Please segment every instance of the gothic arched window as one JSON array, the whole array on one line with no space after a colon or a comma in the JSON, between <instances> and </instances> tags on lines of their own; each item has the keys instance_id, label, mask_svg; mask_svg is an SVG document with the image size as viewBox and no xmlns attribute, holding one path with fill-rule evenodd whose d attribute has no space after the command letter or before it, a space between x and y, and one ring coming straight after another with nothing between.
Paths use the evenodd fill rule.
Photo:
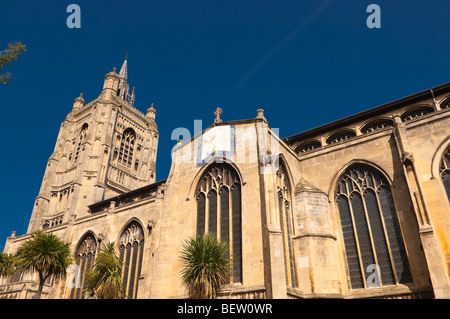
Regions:
<instances>
[{"instance_id":1,"label":"gothic arched window","mask_svg":"<svg viewBox=\"0 0 450 319\"><path fill-rule=\"evenodd\" d=\"M407 257L397 216L389 183L385 177L378 171L366 165L354 165L345 171L338 183L336 193L336 203L339 211L351 288L355 289L398 284L404 284L412 281Z\"/></svg>"},{"instance_id":2,"label":"gothic arched window","mask_svg":"<svg viewBox=\"0 0 450 319\"><path fill-rule=\"evenodd\" d=\"M76 162L82 149L82 145L86 137L88 128L88 124L86 123L83 125L78 138L78 143L74 159L74 162Z\"/></svg>"},{"instance_id":3,"label":"gothic arched window","mask_svg":"<svg viewBox=\"0 0 450 319\"><path fill-rule=\"evenodd\" d=\"M138 281L141 271L144 248L144 233L140 224L136 221L132 221L126 228L121 235L119 239L119 257L123 264L122 281L126 296L129 299L135 299L137 295L138 285Z\"/></svg>"},{"instance_id":4,"label":"gothic arched window","mask_svg":"<svg viewBox=\"0 0 450 319\"><path fill-rule=\"evenodd\" d=\"M369 133L378 130L390 127L393 127L393 121L388 119L383 119L379 120L373 121L363 127L361 130L362 133Z\"/></svg>"},{"instance_id":5,"label":"gothic arched window","mask_svg":"<svg viewBox=\"0 0 450 319\"><path fill-rule=\"evenodd\" d=\"M292 228L291 211L292 207L291 194L287 173L284 164L280 162L279 167L276 173L276 185L277 189L280 224L283 242L284 261L286 272L286 283L288 286L295 287L296 283L296 279L294 261L292 241L292 234L293 236Z\"/></svg>"},{"instance_id":6,"label":"gothic arched window","mask_svg":"<svg viewBox=\"0 0 450 319\"><path fill-rule=\"evenodd\" d=\"M450 97L448 97L444 99L440 104L440 108L442 109L449 108L450 106Z\"/></svg>"},{"instance_id":7,"label":"gothic arched window","mask_svg":"<svg viewBox=\"0 0 450 319\"><path fill-rule=\"evenodd\" d=\"M321 147L321 143L318 141L310 141L302 144L295 148L295 152L300 155L304 153L308 152Z\"/></svg>"},{"instance_id":8,"label":"gothic arched window","mask_svg":"<svg viewBox=\"0 0 450 319\"><path fill-rule=\"evenodd\" d=\"M441 161L440 168L440 175L446 191L449 200L450 202L450 147L445 151Z\"/></svg>"},{"instance_id":9,"label":"gothic arched window","mask_svg":"<svg viewBox=\"0 0 450 319\"><path fill-rule=\"evenodd\" d=\"M121 140L119 153L118 156L118 163L120 163L128 167L131 167L132 163L133 156L136 137L136 135L133 129L129 128L124 131L124 132Z\"/></svg>"},{"instance_id":10,"label":"gothic arched window","mask_svg":"<svg viewBox=\"0 0 450 319\"><path fill-rule=\"evenodd\" d=\"M356 134L354 131L350 130L346 131L340 131L335 133L328 138L326 142L328 143L326 144L332 144L340 142L356 136Z\"/></svg>"},{"instance_id":11,"label":"gothic arched window","mask_svg":"<svg viewBox=\"0 0 450 319\"><path fill-rule=\"evenodd\" d=\"M228 250L231 260L231 274L230 283L242 282L242 242L241 219L241 181L235 169L228 164L212 164L203 174L197 186L196 192L197 210L197 236L201 236L205 233L215 233L220 241L227 243Z\"/></svg>"},{"instance_id":12,"label":"gothic arched window","mask_svg":"<svg viewBox=\"0 0 450 319\"><path fill-rule=\"evenodd\" d=\"M402 121L409 121L414 119L425 115L430 113L434 111L435 110L431 107L417 107L419 108L415 108L404 113L401 117Z\"/></svg>"},{"instance_id":13,"label":"gothic arched window","mask_svg":"<svg viewBox=\"0 0 450 319\"><path fill-rule=\"evenodd\" d=\"M75 260L77 267L75 275L75 279L74 286L72 289L70 297L72 299L84 299L85 295L85 273L93 268L95 256L97 251L97 242L94 236L90 233L87 233L80 242L76 251Z\"/></svg>"}]
</instances>

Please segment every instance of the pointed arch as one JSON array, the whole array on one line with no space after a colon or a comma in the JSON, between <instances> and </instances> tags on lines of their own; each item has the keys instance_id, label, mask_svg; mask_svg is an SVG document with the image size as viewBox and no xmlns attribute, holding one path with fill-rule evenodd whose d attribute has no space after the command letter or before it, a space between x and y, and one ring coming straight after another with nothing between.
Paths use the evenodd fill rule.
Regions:
<instances>
[{"instance_id":1,"label":"pointed arch","mask_svg":"<svg viewBox=\"0 0 450 319\"><path fill-rule=\"evenodd\" d=\"M227 244L229 255L231 262L231 270L230 283L242 283L242 199L241 190L242 182L240 176L233 166L228 163L213 163L208 165L203 171L197 183L194 193L194 197L196 201L196 233L198 237L206 233L214 233L219 240Z\"/></svg>"},{"instance_id":2,"label":"pointed arch","mask_svg":"<svg viewBox=\"0 0 450 319\"><path fill-rule=\"evenodd\" d=\"M186 199L186 200L190 200L192 198L196 196L196 188L205 171L209 168L209 166L215 163L221 163L230 165L236 172L238 175L241 182L242 186L245 186L246 184L245 176L243 176L237 165L227 157L228 158L218 157L214 157L202 166L197 172L194 176L190 185Z\"/></svg>"},{"instance_id":3,"label":"pointed arch","mask_svg":"<svg viewBox=\"0 0 450 319\"><path fill-rule=\"evenodd\" d=\"M390 118L382 117L384 118L378 118L372 119L368 121L362 125L360 131L364 134L370 133L379 130L389 128L394 126L394 121Z\"/></svg>"},{"instance_id":4,"label":"pointed arch","mask_svg":"<svg viewBox=\"0 0 450 319\"><path fill-rule=\"evenodd\" d=\"M304 141L300 143L298 143L293 147L294 151L297 155L301 155L304 153L306 153L322 147L322 142L321 144L320 140L314 139L309 139L311 140Z\"/></svg>"},{"instance_id":5,"label":"pointed arch","mask_svg":"<svg viewBox=\"0 0 450 319\"><path fill-rule=\"evenodd\" d=\"M90 230L81 237L76 246L75 254L74 259L77 266L76 276L75 280L75 284L71 291L70 298L73 299L84 299L85 295L86 282L85 281L85 273L93 268L94 262L98 249L98 241L95 235Z\"/></svg>"},{"instance_id":6,"label":"pointed arch","mask_svg":"<svg viewBox=\"0 0 450 319\"><path fill-rule=\"evenodd\" d=\"M441 173L440 168L442 159L445 154L445 153L450 147L450 137L448 137L440 143L433 156L431 164L431 170L432 178L440 179L440 174Z\"/></svg>"},{"instance_id":7,"label":"pointed arch","mask_svg":"<svg viewBox=\"0 0 450 319\"><path fill-rule=\"evenodd\" d=\"M293 175L285 157L283 153L277 153L274 157L274 162L275 172L279 169L280 163L284 168L288 178L287 179L288 184L289 182L289 187L292 192L295 188L295 185Z\"/></svg>"},{"instance_id":8,"label":"pointed arch","mask_svg":"<svg viewBox=\"0 0 450 319\"><path fill-rule=\"evenodd\" d=\"M278 200L278 216L281 230L283 245L283 253L285 269L286 286L294 287L297 285L295 261L292 238L294 236L293 217L293 196L292 192L294 188L293 180L289 169L283 155L281 154L277 154L275 161L277 169L275 175L275 184Z\"/></svg>"},{"instance_id":9,"label":"pointed arch","mask_svg":"<svg viewBox=\"0 0 450 319\"><path fill-rule=\"evenodd\" d=\"M331 181L330 186L328 191L328 195L330 199L330 201L333 197L337 188L338 181L351 166L356 165L365 165L374 169L380 172L387 180L390 185L391 185L393 181L393 177L383 168L377 164L371 161L364 159L363 159L357 158L359 159L354 159L348 162L340 168Z\"/></svg>"},{"instance_id":10,"label":"pointed arch","mask_svg":"<svg viewBox=\"0 0 450 319\"><path fill-rule=\"evenodd\" d=\"M423 105L416 105L409 108L404 111L400 116L403 122L412 120L418 118L435 111L434 107L431 105L425 104L421 104Z\"/></svg>"},{"instance_id":11,"label":"pointed arch","mask_svg":"<svg viewBox=\"0 0 450 319\"><path fill-rule=\"evenodd\" d=\"M119 163L129 168L131 168L133 159L136 142L136 133L132 128L129 128L125 129L121 137L120 142L120 146L118 154L118 163Z\"/></svg>"},{"instance_id":12,"label":"pointed arch","mask_svg":"<svg viewBox=\"0 0 450 319\"><path fill-rule=\"evenodd\" d=\"M138 287L138 280L141 273L144 250L145 236L144 228L139 220L133 218L125 225L120 234L117 241L117 245L119 249L119 259L123 262L122 283L125 290L126 297L129 299L134 299L137 297Z\"/></svg>"},{"instance_id":13,"label":"pointed arch","mask_svg":"<svg viewBox=\"0 0 450 319\"><path fill-rule=\"evenodd\" d=\"M356 132L352 129L348 128L343 128L345 129L339 129L339 130L332 133L325 139L327 145L338 143L356 136Z\"/></svg>"},{"instance_id":14,"label":"pointed arch","mask_svg":"<svg viewBox=\"0 0 450 319\"><path fill-rule=\"evenodd\" d=\"M444 190L447 196L449 203L450 201L450 138L448 138L443 142L442 142L433 156L431 169L432 173L432 178L439 179Z\"/></svg>"},{"instance_id":15,"label":"pointed arch","mask_svg":"<svg viewBox=\"0 0 450 319\"><path fill-rule=\"evenodd\" d=\"M356 162L347 167L344 172L339 175L334 194L334 199L339 215L348 273L351 288L356 289L389 285L405 284L412 282L407 255L393 199L390 182L382 172L371 165ZM376 264L378 270L374 282L366 279L368 270Z\"/></svg>"},{"instance_id":16,"label":"pointed arch","mask_svg":"<svg viewBox=\"0 0 450 319\"><path fill-rule=\"evenodd\" d=\"M443 109L445 109L450 108L450 95L447 95L446 97L442 99L440 103L439 103L441 111Z\"/></svg>"},{"instance_id":17,"label":"pointed arch","mask_svg":"<svg viewBox=\"0 0 450 319\"><path fill-rule=\"evenodd\" d=\"M86 139L87 133L89 126L87 123L84 123L82 127L78 136L78 142L77 147L74 158L74 163L77 162L77 161L82 150L82 146L84 143Z\"/></svg>"}]
</instances>

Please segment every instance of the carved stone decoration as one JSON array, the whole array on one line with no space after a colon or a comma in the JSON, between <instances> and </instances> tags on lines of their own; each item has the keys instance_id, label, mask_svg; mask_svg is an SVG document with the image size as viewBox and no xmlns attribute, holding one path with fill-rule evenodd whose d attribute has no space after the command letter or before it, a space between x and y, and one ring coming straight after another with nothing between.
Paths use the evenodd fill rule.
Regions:
<instances>
[{"instance_id":1,"label":"carved stone decoration","mask_svg":"<svg viewBox=\"0 0 450 319\"><path fill-rule=\"evenodd\" d=\"M220 119L220 115L224 112L223 111L219 106L214 113L214 114L216 117L214 123L217 124L215 123L220 123L223 121Z\"/></svg>"},{"instance_id":2,"label":"carved stone decoration","mask_svg":"<svg viewBox=\"0 0 450 319\"><path fill-rule=\"evenodd\" d=\"M132 222L122 234L119 240L119 244L124 244L131 243L136 241L140 242L144 239L144 235L141 226L136 222Z\"/></svg>"},{"instance_id":3,"label":"carved stone decoration","mask_svg":"<svg viewBox=\"0 0 450 319\"><path fill-rule=\"evenodd\" d=\"M403 164L410 164L414 162L414 159L412 153L408 152L404 152L402 156L402 160Z\"/></svg>"},{"instance_id":4,"label":"carved stone decoration","mask_svg":"<svg viewBox=\"0 0 450 319\"><path fill-rule=\"evenodd\" d=\"M147 224L147 228L151 231L156 224L156 220L155 222L152 218L151 220L148 220Z\"/></svg>"},{"instance_id":5,"label":"carved stone decoration","mask_svg":"<svg viewBox=\"0 0 450 319\"><path fill-rule=\"evenodd\" d=\"M95 254L95 253L97 249L97 242L92 234L87 234L82 241L78 247L77 252L77 256L83 255L86 254L86 255L90 253Z\"/></svg>"},{"instance_id":6,"label":"carved stone decoration","mask_svg":"<svg viewBox=\"0 0 450 319\"><path fill-rule=\"evenodd\" d=\"M45 229L51 227L57 226L63 223L63 215L61 215L50 219L46 219L41 221L42 225L42 229Z\"/></svg>"},{"instance_id":7,"label":"carved stone decoration","mask_svg":"<svg viewBox=\"0 0 450 319\"><path fill-rule=\"evenodd\" d=\"M272 165L274 162L274 156L270 155L270 152L268 152L264 154L261 154L261 163L264 165Z\"/></svg>"},{"instance_id":8,"label":"carved stone decoration","mask_svg":"<svg viewBox=\"0 0 450 319\"><path fill-rule=\"evenodd\" d=\"M98 234L98 241L101 242L105 239L105 235L103 233L99 233L101 234Z\"/></svg>"}]
</instances>

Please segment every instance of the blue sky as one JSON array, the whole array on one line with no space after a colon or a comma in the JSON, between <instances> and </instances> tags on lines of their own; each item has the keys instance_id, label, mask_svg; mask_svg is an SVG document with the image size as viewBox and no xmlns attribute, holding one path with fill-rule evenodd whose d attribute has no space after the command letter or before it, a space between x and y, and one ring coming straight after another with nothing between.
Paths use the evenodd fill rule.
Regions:
<instances>
[{"instance_id":1,"label":"blue sky","mask_svg":"<svg viewBox=\"0 0 450 319\"><path fill-rule=\"evenodd\" d=\"M123 63L125 53L129 52L128 75L130 85L136 87L136 107L144 112L154 102L160 134L157 164L157 180L166 179L171 163L170 151L176 141L171 141L171 132L178 127L186 127L193 133L195 119L202 119L204 128L213 123L214 111L219 105L223 110L223 121L254 118L258 108L263 108L270 126L279 130L281 136L285 137L409 95L450 81L450 44L448 40L450 3L446 0L420 1L416 0L372 1L354 0L307 0L183 1L179 0L131 1L102 0L90 1L16 1L3 2L0 14L0 51L10 43L18 40L27 45L27 52L2 70L14 74L9 84L0 86L0 109L2 117L2 140L0 152L0 250L13 229L20 235L26 232L34 201L38 194L47 161L53 150L60 125L72 108L73 100L82 92L87 103L100 95L105 74ZM73 2L81 7L81 29L68 29L66 7ZM366 7L373 2L381 7L381 29L368 29Z\"/></svg>"}]
</instances>

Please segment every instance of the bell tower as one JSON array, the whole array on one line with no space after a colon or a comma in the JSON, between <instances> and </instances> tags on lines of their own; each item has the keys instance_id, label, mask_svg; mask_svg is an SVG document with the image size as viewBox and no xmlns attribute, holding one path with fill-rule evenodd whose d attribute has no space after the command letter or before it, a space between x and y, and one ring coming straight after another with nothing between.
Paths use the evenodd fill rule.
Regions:
<instances>
[{"instance_id":1,"label":"bell tower","mask_svg":"<svg viewBox=\"0 0 450 319\"><path fill-rule=\"evenodd\" d=\"M144 186L155 182L156 178L155 171L158 139L159 135L155 119L156 111L153 104L143 113L134 107L135 97L134 88L130 95L127 70L127 60L126 58L118 75L115 68L105 76L102 92L97 98L86 104L82 94L74 100L72 110L62 122L53 153L48 160L40 190L35 202L27 233L40 229L46 229L66 223L72 216L81 217L89 214L88 205Z\"/></svg>"}]
</instances>

